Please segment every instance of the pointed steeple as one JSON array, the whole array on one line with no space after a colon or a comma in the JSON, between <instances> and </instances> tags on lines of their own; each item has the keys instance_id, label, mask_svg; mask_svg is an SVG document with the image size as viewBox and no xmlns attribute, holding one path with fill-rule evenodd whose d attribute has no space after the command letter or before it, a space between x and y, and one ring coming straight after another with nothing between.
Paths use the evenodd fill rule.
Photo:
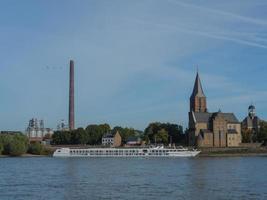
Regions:
<instances>
[{"instance_id":1,"label":"pointed steeple","mask_svg":"<svg viewBox=\"0 0 267 200\"><path fill-rule=\"evenodd\" d=\"M200 97L205 97L205 95L203 91L201 82L198 71L197 73L194 86L193 91L191 97L197 97L195 96Z\"/></svg>"},{"instance_id":2,"label":"pointed steeple","mask_svg":"<svg viewBox=\"0 0 267 200\"><path fill-rule=\"evenodd\" d=\"M207 112L206 97L203 91L201 81L199 75L198 71L196 77L192 94L190 98L190 111L199 112Z\"/></svg>"}]
</instances>

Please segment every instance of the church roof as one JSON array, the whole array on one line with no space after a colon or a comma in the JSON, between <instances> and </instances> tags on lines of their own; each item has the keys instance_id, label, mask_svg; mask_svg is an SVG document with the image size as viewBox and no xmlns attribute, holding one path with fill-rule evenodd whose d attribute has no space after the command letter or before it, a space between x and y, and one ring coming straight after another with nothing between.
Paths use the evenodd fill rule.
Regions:
<instances>
[{"instance_id":1,"label":"church roof","mask_svg":"<svg viewBox=\"0 0 267 200\"><path fill-rule=\"evenodd\" d=\"M204 112L194 112L195 118L197 123L198 122L205 122L205 123L209 122L210 119L212 115L212 113Z\"/></svg>"},{"instance_id":2,"label":"church roof","mask_svg":"<svg viewBox=\"0 0 267 200\"><path fill-rule=\"evenodd\" d=\"M197 73L194 86L193 91L191 97L196 97L194 96L201 97L205 97L205 95L203 91L201 81L199 75L199 73Z\"/></svg>"},{"instance_id":3,"label":"church roof","mask_svg":"<svg viewBox=\"0 0 267 200\"><path fill-rule=\"evenodd\" d=\"M194 112L194 117L195 115L196 122L208 123L215 114L218 114L216 113L200 112ZM239 123L238 119L236 117L233 113L220 113L220 115L222 115L228 122L229 123Z\"/></svg>"},{"instance_id":4,"label":"church roof","mask_svg":"<svg viewBox=\"0 0 267 200\"><path fill-rule=\"evenodd\" d=\"M224 118L230 123L239 123L239 121L233 113L222 113Z\"/></svg>"}]
</instances>

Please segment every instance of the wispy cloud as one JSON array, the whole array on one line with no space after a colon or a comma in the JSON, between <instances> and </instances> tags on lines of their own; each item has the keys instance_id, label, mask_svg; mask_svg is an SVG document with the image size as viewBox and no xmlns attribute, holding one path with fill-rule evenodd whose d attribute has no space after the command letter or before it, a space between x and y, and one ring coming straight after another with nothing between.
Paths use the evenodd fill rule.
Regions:
<instances>
[{"instance_id":1,"label":"wispy cloud","mask_svg":"<svg viewBox=\"0 0 267 200\"><path fill-rule=\"evenodd\" d=\"M171 0L167 0L170 2L177 5L203 11L208 12L212 14L220 15L224 17L227 17L231 19L239 20L245 22L259 25L264 26L266 26L267 24L267 22L264 20L257 19L244 16L233 13L228 12L220 10L210 8L196 5L187 3L181 1ZM215 15L212 16L215 17Z\"/></svg>"},{"instance_id":2,"label":"wispy cloud","mask_svg":"<svg viewBox=\"0 0 267 200\"><path fill-rule=\"evenodd\" d=\"M245 34L241 32L237 32L227 31L227 29L225 29L221 31L207 30L203 30L191 28L182 24L169 24L168 22L164 23L154 22L143 20L132 19L134 20L130 20L136 22L136 23L148 25L151 27L156 27L160 29L160 30L169 31L175 31L193 35L201 36L204 37L219 40L228 41L243 45L260 48L267 49L267 44L265 44L267 40L266 38L257 37L252 33L247 33Z\"/></svg>"}]
</instances>

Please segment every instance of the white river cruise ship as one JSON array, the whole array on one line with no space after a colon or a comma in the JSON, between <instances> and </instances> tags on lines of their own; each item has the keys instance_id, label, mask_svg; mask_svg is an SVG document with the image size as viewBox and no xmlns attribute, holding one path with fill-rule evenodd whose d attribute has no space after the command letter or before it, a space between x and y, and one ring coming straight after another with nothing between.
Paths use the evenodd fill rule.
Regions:
<instances>
[{"instance_id":1,"label":"white river cruise ship","mask_svg":"<svg viewBox=\"0 0 267 200\"><path fill-rule=\"evenodd\" d=\"M201 151L193 150L189 150L186 148L169 148L159 147L156 147L152 148L97 148L79 149L61 148L56 150L53 155L55 157L193 157L197 156L200 152Z\"/></svg>"}]
</instances>

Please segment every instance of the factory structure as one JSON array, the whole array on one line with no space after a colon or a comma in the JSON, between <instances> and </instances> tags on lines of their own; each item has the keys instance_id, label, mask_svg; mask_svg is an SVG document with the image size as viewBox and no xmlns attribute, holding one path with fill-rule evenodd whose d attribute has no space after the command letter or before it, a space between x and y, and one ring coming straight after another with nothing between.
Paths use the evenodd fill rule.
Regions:
<instances>
[{"instance_id":1,"label":"factory structure","mask_svg":"<svg viewBox=\"0 0 267 200\"><path fill-rule=\"evenodd\" d=\"M35 118L33 118L29 120L29 122L28 126L26 130L26 133L30 141L39 141L39 142L43 141L45 137L49 137L54 133L52 129L50 128L45 128L44 121L45 120L39 120Z\"/></svg>"}]
</instances>

